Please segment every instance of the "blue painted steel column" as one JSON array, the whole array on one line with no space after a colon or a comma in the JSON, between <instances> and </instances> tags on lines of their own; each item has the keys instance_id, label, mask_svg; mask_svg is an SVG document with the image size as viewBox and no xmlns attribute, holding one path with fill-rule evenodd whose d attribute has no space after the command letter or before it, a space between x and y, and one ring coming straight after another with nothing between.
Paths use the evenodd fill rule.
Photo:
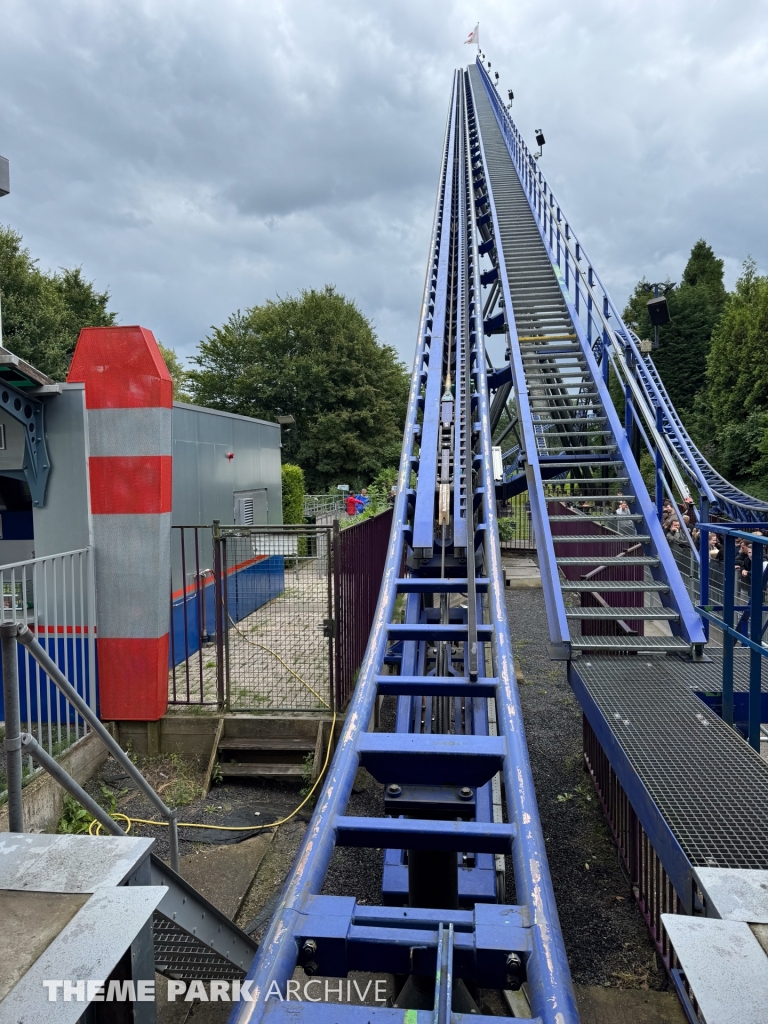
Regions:
<instances>
[{"instance_id":1,"label":"blue painted steel column","mask_svg":"<svg viewBox=\"0 0 768 1024\"><path fill-rule=\"evenodd\" d=\"M655 453L655 495L657 512L661 520L663 513L663 498L664 494L663 479L663 473L664 465L662 453L658 447ZM661 407L656 406L656 426L660 436L662 436L663 426L663 413Z\"/></svg>"},{"instance_id":2,"label":"blue painted steel column","mask_svg":"<svg viewBox=\"0 0 768 1024\"><path fill-rule=\"evenodd\" d=\"M733 695L734 673L734 651L735 639L729 631L723 631L722 697L722 718L728 725L733 726L734 720L734 700ZM724 539L723 621L728 628L734 627L735 581L735 537L727 533Z\"/></svg>"},{"instance_id":3,"label":"blue painted steel column","mask_svg":"<svg viewBox=\"0 0 768 1024\"><path fill-rule=\"evenodd\" d=\"M710 569L709 546L709 533L706 522L700 524L700 530L699 551L700 557L699 561L700 569L700 603L704 608L710 605ZM706 639L709 640L709 620L703 619L703 626Z\"/></svg>"},{"instance_id":4,"label":"blue painted steel column","mask_svg":"<svg viewBox=\"0 0 768 1024\"><path fill-rule=\"evenodd\" d=\"M751 647L750 654L748 723L748 742L759 754L760 748L761 686L762 656L759 650ZM750 639L759 647L762 642L762 613L763 573L762 569L763 553L762 545L753 541L750 577Z\"/></svg>"}]
</instances>

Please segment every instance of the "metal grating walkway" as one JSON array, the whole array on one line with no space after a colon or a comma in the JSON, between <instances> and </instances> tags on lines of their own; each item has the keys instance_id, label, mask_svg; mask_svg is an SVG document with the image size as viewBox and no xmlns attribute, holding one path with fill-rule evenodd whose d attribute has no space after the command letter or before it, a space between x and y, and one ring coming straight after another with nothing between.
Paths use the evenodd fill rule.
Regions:
<instances>
[{"instance_id":1,"label":"metal grating walkway","mask_svg":"<svg viewBox=\"0 0 768 1024\"><path fill-rule=\"evenodd\" d=\"M768 869L768 764L694 694L694 690L712 691L720 688L720 667L718 661L701 664L687 663L675 658L603 658L586 656L571 664L571 672L578 676L630 760L632 766L693 866Z\"/></svg>"}]
</instances>

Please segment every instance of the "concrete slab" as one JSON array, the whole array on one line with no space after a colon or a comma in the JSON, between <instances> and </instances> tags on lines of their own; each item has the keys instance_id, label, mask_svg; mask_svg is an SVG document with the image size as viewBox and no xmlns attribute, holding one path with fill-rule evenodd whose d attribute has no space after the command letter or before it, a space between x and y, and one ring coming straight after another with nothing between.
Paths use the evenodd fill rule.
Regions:
<instances>
[{"instance_id":1,"label":"concrete slab","mask_svg":"<svg viewBox=\"0 0 768 1024\"><path fill-rule=\"evenodd\" d=\"M704 896L707 916L727 920L764 924L768 924L768 871L762 870L719 868L700 868L695 869L694 873Z\"/></svg>"},{"instance_id":2,"label":"concrete slab","mask_svg":"<svg viewBox=\"0 0 768 1024\"><path fill-rule=\"evenodd\" d=\"M686 1018L678 999L674 993L635 989L626 990L596 986L575 986L578 1007L582 1024L686 1024Z\"/></svg>"},{"instance_id":3,"label":"concrete slab","mask_svg":"<svg viewBox=\"0 0 768 1024\"><path fill-rule=\"evenodd\" d=\"M506 574L508 586L512 589L531 588L542 588L541 577L539 568L535 560L530 557L503 558L503 566Z\"/></svg>"},{"instance_id":4,"label":"concrete slab","mask_svg":"<svg viewBox=\"0 0 768 1024\"><path fill-rule=\"evenodd\" d=\"M182 877L193 886L207 899L233 921L252 883L257 870L272 842L272 834L255 837L234 845L204 848L182 859L180 865Z\"/></svg>"},{"instance_id":5,"label":"concrete slab","mask_svg":"<svg viewBox=\"0 0 768 1024\"><path fill-rule=\"evenodd\" d=\"M88 893L104 886L118 886L124 884L147 859L154 842L151 838L133 837L5 833L0 836L0 889L46 892Z\"/></svg>"},{"instance_id":6,"label":"concrete slab","mask_svg":"<svg viewBox=\"0 0 768 1024\"><path fill-rule=\"evenodd\" d=\"M102 888L93 894L53 939L0 1004L0 1024L78 1024L88 1003L75 1000L50 1002L43 980L66 979L107 979L125 951L152 917L154 911L168 890L161 886L119 886Z\"/></svg>"},{"instance_id":7,"label":"concrete slab","mask_svg":"<svg viewBox=\"0 0 768 1024\"><path fill-rule=\"evenodd\" d=\"M680 914L661 914L662 920L703 1019L709 1024L765 1024L768 1001L768 959L759 941L746 922L692 917Z\"/></svg>"},{"instance_id":8,"label":"concrete slab","mask_svg":"<svg viewBox=\"0 0 768 1024\"><path fill-rule=\"evenodd\" d=\"M89 898L89 894L30 892L0 890L0 919L4 923L0 935L0 1002L8 994L56 937L72 919Z\"/></svg>"}]
</instances>

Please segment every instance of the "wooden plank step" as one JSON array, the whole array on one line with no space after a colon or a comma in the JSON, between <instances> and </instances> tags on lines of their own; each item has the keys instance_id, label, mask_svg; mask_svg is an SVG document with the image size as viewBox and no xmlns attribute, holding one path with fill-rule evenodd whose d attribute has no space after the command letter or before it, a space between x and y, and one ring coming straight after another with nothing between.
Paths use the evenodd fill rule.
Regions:
<instances>
[{"instance_id":1,"label":"wooden plank step","mask_svg":"<svg viewBox=\"0 0 768 1024\"><path fill-rule=\"evenodd\" d=\"M219 766L223 777L302 777L305 766L298 764L266 764L260 763L236 764L232 763L220 762Z\"/></svg>"},{"instance_id":2,"label":"wooden plank step","mask_svg":"<svg viewBox=\"0 0 768 1024\"><path fill-rule=\"evenodd\" d=\"M284 738L222 737L219 742L219 751L245 750L252 751L282 751L295 753L308 752L314 752L316 744L316 738Z\"/></svg>"}]
</instances>

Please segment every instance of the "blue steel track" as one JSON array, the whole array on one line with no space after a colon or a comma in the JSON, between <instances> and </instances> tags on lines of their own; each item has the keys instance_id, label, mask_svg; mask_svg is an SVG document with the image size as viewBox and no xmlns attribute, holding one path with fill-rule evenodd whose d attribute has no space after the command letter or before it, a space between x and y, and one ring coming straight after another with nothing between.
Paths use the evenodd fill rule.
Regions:
<instances>
[{"instance_id":1,"label":"blue steel track","mask_svg":"<svg viewBox=\"0 0 768 1024\"><path fill-rule=\"evenodd\" d=\"M575 1024L578 1016L547 863L516 684L498 536L490 425L490 404L480 292L478 209L471 171L479 150L467 72L456 72L453 84L389 547L374 624L333 761L297 859L250 972L252 1000L233 1009L231 1022L275 1020L400 1022L407 1013L409 1024L483 1017L467 998L474 987L513 988L527 981L532 1019L550 1024ZM392 1008L281 1001L274 991L284 992L298 962L310 974L343 977L352 969L411 977ZM392 906L360 907L354 899L320 895L331 855L337 845L386 848L385 897ZM386 817L360 818L345 814L356 772L362 764L384 787ZM383 693L398 696L397 732L370 731L376 698ZM518 905L496 902L503 889L502 856L513 871ZM447 881L444 897L423 879L433 862ZM405 597L405 621L395 622L396 599ZM399 651L400 676L386 672L394 652ZM407 799L407 814L398 814L397 799Z\"/></svg>"},{"instance_id":2,"label":"blue steel track","mask_svg":"<svg viewBox=\"0 0 768 1024\"><path fill-rule=\"evenodd\" d=\"M483 1018L471 996L477 988L516 989L526 982L531 1022L576 1024L578 1016L546 857L517 691L498 535L496 497L527 488L538 547L553 657L650 652L700 658L705 632L660 528L662 470L675 477L677 464L702 493L703 507L745 522L768 515L768 507L731 487L707 465L685 432L649 359L644 359L481 64L455 73L445 137L388 554L372 631L332 764L281 900L248 974L252 1000L234 1008L231 1023L305 1020L309 1024L437 1024ZM387 972L399 980L394 1007L282 1000L297 965L309 976L344 977L351 971ZM340 846L384 849L382 907L359 906L354 898L320 895L332 853ZM512 483L494 480L491 429L513 385L521 434ZM382 816L366 818L346 814L354 779L361 765L382 785ZM650 500L628 435L638 429L657 458L657 502ZM574 500L565 504L545 484L554 478L597 507L587 529ZM394 732L373 730L375 704L381 696L398 698ZM609 363L624 379L627 414L623 424L607 393ZM485 337L505 335L508 365L489 370ZM610 526L619 486L630 505L629 535ZM517 905L504 905L505 871L512 869ZM646 637L642 623L655 618L669 627Z\"/></svg>"}]
</instances>

